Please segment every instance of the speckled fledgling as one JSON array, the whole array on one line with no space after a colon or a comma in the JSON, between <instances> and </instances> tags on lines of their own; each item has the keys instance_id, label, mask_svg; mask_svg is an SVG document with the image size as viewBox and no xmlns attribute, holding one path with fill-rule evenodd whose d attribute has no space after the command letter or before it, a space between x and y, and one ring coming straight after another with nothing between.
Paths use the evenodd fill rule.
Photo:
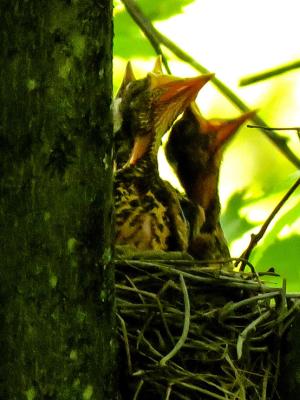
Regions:
<instances>
[{"instance_id":1,"label":"speckled fledgling","mask_svg":"<svg viewBox=\"0 0 300 400\"><path fill-rule=\"evenodd\" d=\"M201 228L200 234L192 238L188 250L198 259L227 259L231 256L220 224L220 205L218 191L218 186L220 167L224 146L246 120L252 117L255 112L248 112L234 119L227 120L223 119L217 119L205 120L194 101L186 110L180 120L173 125L166 147L166 155L189 199L197 203L204 210L205 221Z\"/></svg>"},{"instance_id":2,"label":"speckled fledgling","mask_svg":"<svg viewBox=\"0 0 300 400\"><path fill-rule=\"evenodd\" d=\"M132 148L125 166L118 170L116 174L115 185L116 231L116 243L130 245L140 250L186 250L188 243L188 227L182 212L176 191L167 183L160 178L158 171L157 154L163 134L167 131L175 120L195 98L201 87L211 78L212 74L203 75L199 77L182 79L162 74L149 73L145 79L135 80L128 84L123 92L119 110L122 117L121 136L133 138Z\"/></svg>"}]
</instances>

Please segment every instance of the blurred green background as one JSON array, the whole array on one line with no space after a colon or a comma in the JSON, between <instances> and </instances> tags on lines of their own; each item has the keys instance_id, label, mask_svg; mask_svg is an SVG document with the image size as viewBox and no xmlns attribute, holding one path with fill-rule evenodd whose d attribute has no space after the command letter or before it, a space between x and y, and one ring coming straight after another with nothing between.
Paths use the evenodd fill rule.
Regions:
<instances>
[{"instance_id":1,"label":"blurred green background","mask_svg":"<svg viewBox=\"0 0 300 400\"><path fill-rule=\"evenodd\" d=\"M209 70L233 90L250 108L258 109L258 114L270 126L283 127L300 126L300 69L295 69L267 80L243 87L239 86L239 80L245 76L273 68L300 59L298 11L298 0L276 1L271 0L244 2L237 0L176 0L165 0L161 2L150 0L138 0L138 4L156 28ZM251 233L257 233L262 224L281 198L300 175L299 170L285 158L262 132L245 126L225 150L220 177L220 193L222 205L222 225L230 244L232 255L238 258L248 245ZM287 281L288 291L300 291L300 190L299 187L281 210L252 254L250 260L258 271L264 271L272 267ZM148 71L152 69L156 55L150 44L128 14L120 1L115 1L114 74L114 90L120 85L126 62L131 59L137 77L142 77ZM201 90L197 102L206 118L229 118L239 115L240 111L229 102L211 83ZM193 68L179 60L167 49L163 48L173 74L184 77L200 74ZM295 131L278 132L288 139L290 147L300 158L300 141ZM167 164L161 151L159 155L160 172L163 177L179 185ZM272 277L268 282L277 286L281 284L281 280Z\"/></svg>"}]
</instances>

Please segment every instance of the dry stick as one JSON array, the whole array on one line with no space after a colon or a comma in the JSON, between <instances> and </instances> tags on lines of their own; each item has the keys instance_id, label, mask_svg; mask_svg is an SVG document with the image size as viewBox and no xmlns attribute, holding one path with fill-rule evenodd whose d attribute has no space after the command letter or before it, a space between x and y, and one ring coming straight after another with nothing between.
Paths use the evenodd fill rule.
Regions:
<instances>
[{"instance_id":1,"label":"dry stick","mask_svg":"<svg viewBox=\"0 0 300 400\"><path fill-rule=\"evenodd\" d=\"M180 338L176 344L171 351L160 360L160 364L161 366L165 366L168 361L175 356L184 344L187 338L189 330L190 322L190 303L187 288L182 274L180 273L179 277L183 293L185 310L184 311L184 324L182 334Z\"/></svg>"},{"instance_id":2,"label":"dry stick","mask_svg":"<svg viewBox=\"0 0 300 400\"><path fill-rule=\"evenodd\" d=\"M210 73L207 69L192 58L189 54L185 52L169 39L158 31L137 5L134 0L122 0L123 3L129 14L148 38L151 36L151 40L149 39L156 52L157 47L161 52L160 45L162 44L176 55L180 59L186 62L198 71L202 73ZM300 168L300 160L290 149L287 144L287 139L271 131L261 130L277 147L285 156L286 158L298 168ZM246 104L229 88L221 81L215 77L210 80L228 100L238 107L241 111L246 112L250 111ZM255 115L251 118L255 123L264 127L268 127L266 123L261 118ZM169 72L168 68L165 69Z\"/></svg>"},{"instance_id":3,"label":"dry stick","mask_svg":"<svg viewBox=\"0 0 300 400\"><path fill-rule=\"evenodd\" d=\"M296 182L293 185L283 197L273 210L269 216L263 224L260 230L257 234L252 234L251 237L250 242L247 248L240 257L244 259L248 260L252 251L261 239L265 233L270 224L279 211L286 202L288 199L297 188L300 184L300 178L298 178ZM240 271L244 270L245 266L245 262L242 262L240 269ZM235 265L238 266L239 262Z\"/></svg>"},{"instance_id":4,"label":"dry stick","mask_svg":"<svg viewBox=\"0 0 300 400\"><path fill-rule=\"evenodd\" d=\"M240 360L242 356L243 352L243 345L248 336L249 333L253 330L255 330L258 325L265 320L269 318L271 314L271 310L267 310L255 320L250 323L240 334L238 337L237 344L237 356L238 360Z\"/></svg>"},{"instance_id":5,"label":"dry stick","mask_svg":"<svg viewBox=\"0 0 300 400\"><path fill-rule=\"evenodd\" d=\"M168 289L168 287L172 286L171 282L175 283L172 281L168 280L164 285L162 289L159 292L157 296L157 302L160 312L163 325L170 340L173 346L175 343L175 342L170 330L166 319L164 313L163 306L160 300L160 298L164 291Z\"/></svg>"},{"instance_id":6,"label":"dry stick","mask_svg":"<svg viewBox=\"0 0 300 400\"><path fill-rule=\"evenodd\" d=\"M224 400L224 396L223 395L221 396L208 390L209 389L202 388L198 386L192 385L194 384L189 384L184 382L180 382L179 384L178 382L178 386L181 386L185 388L193 390L194 392L198 392L206 395L212 398L220 400Z\"/></svg>"},{"instance_id":7,"label":"dry stick","mask_svg":"<svg viewBox=\"0 0 300 400\"><path fill-rule=\"evenodd\" d=\"M300 68L300 60L297 60L297 61L286 64L266 71L251 75L248 76L241 79L239 83L240 86L245 86L263 80L270 78L289 71L298 68Z\"/></svg>"},{"instance_id":8,"label":"dry stick","mask_svg":"<svg viewBox=\"0 0 300 400\"><path fill-rule=\"evenodd\" d=\"M299 313L300 309L300 301L296 301L293 306L289 309L285 316L284 323L280 329L279 334L280 337L282 337L285 332L290 326L294 319L294 313ZM283 323L283 320L282 321Z\"/></svg>"},{"instance_id":9,"label":"dry stick","mask_svg":"<svg viewBox=\"0 0 300 400\"><path fill-rule=\"evenodd\" d=\"M163 271L167 274L173 275L177 275L182 274L184 278L191 279L191 281L204 283L205 284L221 284L225 287L230 287L242 289L247 289L266 292L272 292L277 289L260 284L254 281L246 281L242 279L222 277L217 279L216 278L197 275L168 266L164 264L144 262L137 260L123 260L122 262L134 268L139 266L145 270L145 272L147 268L152 268L154 267ZM125 290L133 290L123 285L117 284L116 285L117 288ZM140 290L140 292L145 294L145 295L154 297L155 295L151 293ZM117 259L116 264L121 263ZM278 295L280 295L280 289L278 289Z\"/></svg>"},{"instance_id":10,"label":"dry stick","mask_svg":"<svg viewBox=\"0 0 300 400\"><path fill-rule=\"evenodd\" d=\"M267 400L267 391L269 379L270 373L270 364L269 362L265 372L263 379L262 392L261 400Z\"/></svg>"},{"instance_id":11,"label":"dry stick","mask_svg":"<svg viewBox=\"0 0 300 400\"><path fill-rule=\"evenodd\" d=\"M171 385L169 384L167 388L165 399L165 400L169 400L170 398L170 397L172 390L172 383Z\"/></svg>"},{"instance_id":12,"label":"dry stick","mask_svg":"<svg viewBox=\"0 0 300 400\"><path fill-rule=\"evenodd\" d=\"M117 316L120 322L122 331L125 348L126 353L128 370L130 375L132 374L132 363L130 349L127 331L126 326L126 324L123 318L117 312Z\"/></svg>"},{"instance_id":13,"label":"dry stick","mask_svg":"<svg viewBox=\"0 0 300 400\"><path fill-rule=\"evenodd\" d=\"M229 354L227 353L225 357L225 359L230 366L234 373L237 381L242 392L242 399L246 399L246 392L245 388L243 384L243 379L241 379L240 375L232 360L231 359Z\"/></svg>"},{"instance_id":14,"label":"dry stick","mask_svg":"<svg viewBox=\"0 0 300 400\"><path fill-rule=\"evenodd\" d=\"M137 400L140 392L144 383L143 379L142 381L141 379L139 382L133 398L133 400Z\"/></svg>"},{"instance_id":15,"label":"dry stick","mask_svg":"<svg viewBox=\"0 0 300 400\"><path fill-rule=\"evenodd\" d=\"M182 274L184 278L190 278L192 281L205 283L210 284L216 284L216 278L209 278L192 274L184 271L179 271L178 269L166 266L166 265L155 263L142 262L137 260L131 260L126 263L131 266L140 266L145 269L147 268L151 268L155 267L165 272L173 275L177 275ZM239 283L232 280L229 280L225 282L222 280L224 286L235 287L242 289L264 290L265 292L274 291L274 288L270 288L266 286L262 286L255 282L244 282L242 279ZM132 290L123 285L117 284L116 287L125 290ZM139 291L149 296L149 292ZM151 296L155 296L152 292ZM125 260L122 261L125 262Z\"/></svg>"},{"instance_id":16,"label":"dry stick","mask_svg":"<svg viewBox=\"0 0 300 400\"><path fill-rule=\"evenodd\" d=\"M220 311L220 318L223 319L227 317L237 309L248 305L252 303L256 303L260 300L271 298L278 296L278 291L274 291L274 292L267 293L256 295L258 296L253 296L235 303L231 303L231 302L224 306Z\"/></svg>"}]
</instances>

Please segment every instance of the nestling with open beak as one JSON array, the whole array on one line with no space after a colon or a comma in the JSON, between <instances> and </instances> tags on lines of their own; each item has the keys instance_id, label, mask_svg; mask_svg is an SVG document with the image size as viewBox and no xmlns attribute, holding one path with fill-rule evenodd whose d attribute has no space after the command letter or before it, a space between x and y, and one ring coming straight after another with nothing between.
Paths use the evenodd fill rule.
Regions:
<instances>
[{"instance_id":1,"label":"nestling with open beak","mask_svg":"<svg viewBox=\"0 0 300 400\"><path fill-rule=\"evenodd\" d=\"M181 210L176 191L159 177L157 161L157 154L163 134L170 128L174 121L196 97L198 92L212 76L212 74L191 78L181 79L171 76L149 73L144 79L134 80L127 84L123 92L119 110L122 117L121 137L133 138L132 147L130 154L125 166L117 171L115 182L116 236L116 243L129 245L139 250L186 250L188 245L188 227Z\"/></svg>"},{"instance_id":2,"label":"nestling with open beak","mask_svg":"<svg viewBox=\"0 0 300 400\"><path fill-rule=\"evenodd\" d=\"M230 259L230 254L220 223L220 204L218 190L218 186L220 167L223 151L226 144L244 122L255 114L254 110L244 114L237 118L228 120L220 119L206 120L201 114L195 102L192 102L179 121L175 123L172 129L165 149L167 157L188 197L204 209L205 221L199 234L192 238L189 247L189 252L195 257L202 260L211 260Z\"/></svg>"}]
</instances>

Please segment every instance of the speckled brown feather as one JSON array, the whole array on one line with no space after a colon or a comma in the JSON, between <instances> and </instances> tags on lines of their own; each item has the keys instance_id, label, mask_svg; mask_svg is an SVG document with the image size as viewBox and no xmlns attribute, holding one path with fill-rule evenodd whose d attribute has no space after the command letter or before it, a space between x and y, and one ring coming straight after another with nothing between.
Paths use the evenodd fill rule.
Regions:
<instances>
[{"instance_id":1,"label":"speckled brown feather","mask_svg":"<svg viewBox=\"0 0 300 400\"><path fill-rule=\"evenodd\" d=\"M130 245L139 250L186 250L188 245L188 227L180 207L176 192L159 177L157 162L157 153L162 135L196 95L199 89L210 79L211 75L201 78L180 79L162 75L148 74L145 79L133 81L124 92L120 107L123 117L122 129L128 131L133 138L134 144L128 161L124 167L117 172L115 184L116 234L116 243Z\"/></svg>"}]
</instances>

